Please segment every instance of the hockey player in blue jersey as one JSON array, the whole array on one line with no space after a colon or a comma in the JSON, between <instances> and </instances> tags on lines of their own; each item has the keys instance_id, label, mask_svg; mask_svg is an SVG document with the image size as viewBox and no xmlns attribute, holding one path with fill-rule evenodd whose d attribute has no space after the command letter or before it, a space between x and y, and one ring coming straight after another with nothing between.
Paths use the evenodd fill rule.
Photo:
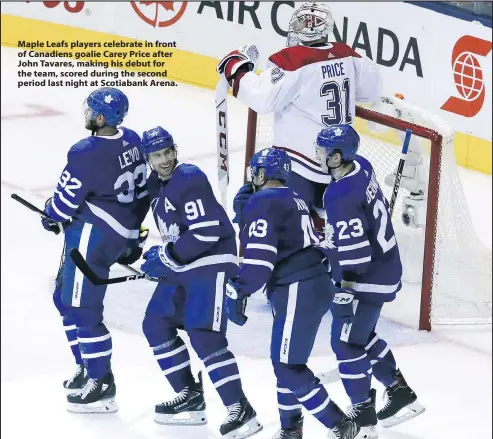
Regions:
<instances>
[{"instance_id":1,"label":"hockey player in blue jersey","mask_svg":"<svg viewBox=\"0 0 493 439\"><path fill-rule=\"evenodd\" d=\"M245 313L248 296L265 289L273 310L274 319L271 340L271 359L277 380L277 392L281 427L274 439L301 439L303 435L302 406L331 431L335 429L344 433L343 438L354 438L358 430L357 425L345 415L330 398L325 389L307 365L322 317L328 312L332 299L331 282L325 256L317 247L319 243L307 203L287 185L289 180L291 161L286 152L271 147L255 153L250 163L254 193L242 208L236 210L241 229L240 238L244 249L244 259L238 277L230 279L227 288L227 306L229 319L242 326L247 320ZM239 191L239 197L244 198L244 191Z\"/></svg>"},{"instance_id":2,"label":"hockey player in blue jersey","mask_svg":"<svg viewBox=\"0 0 493 439\"><path fill-rule=\"evenodd\" d=\"M92 92L85 101L85 127L93 134L70 147L67 157L67 162L52 197L46 202L45 211L50 219L42 219L45 229L58 233L61 225L65 231L65 255L72 248L78 249L95 272L102 277L107 277L114 262L131 263L141 256L147 232L140 226L149 208L146 180L146 163L140 151L140 137L133 131L120 125L128 112L129 102L124 93L114 88L101 88ZM68 394L69 412L110 413L118 410L114 399L116 388L110 366L112 343L110 334L103 322L103 303L106 287L92 285L76 267L70 257L65 257L58 275L54 295L54 302L63 318L63 325L77 365L75 376L63 382Z\"/></svg>"},{"instance_id":3,"label":"hockey player in blue jersey","mask_svg":"<svg viewBox=\"0 0 493 439\"><path fill-rule=\"evenodd\" d=\"M402 267L397 243L389 212L389 204L382 192L371 164L361 156L357 155L360 139L356 131L349 125L336 125L319 132L316 141L317 156L322 166L332 178L324 194L324 205L327 216L326 246L332 250L331 262L338 265L341 271L340 288L335 294L331 308L333 319L331 334L331 346L338 359L341 378L353 406L348 416L370 432L370 437L377 437L374 428L378 419L385 426L391 426L415 416L424 410L398 368L392 352L385 341L376 334L375 329L384 303L393 301L401 288ZM375 391L371 389L372 375L386 387L386 404L377 414L375 408Z\"/></svg>"},{"instance_id":4,"label":"hockey player in blue jersey","mask_svg":"<svg viewBox=\"0 0 493 439\"><path fill-rule=\"evenodd\" d=\"M228 411L228 416L220 428L220 433L225 437L238 439L252 436L263 428L256 419L256 414L244 394L236 360L229 349L226 337L227 319L224 306L226 280L237 274L238 265L235 231L223 208L217 201L206 175L197 166L178 162L176 145L171 135L160 126L143 133L141 150L152 170L148 180L152 212L163 241L162 245L152 247L144 255L145 263L140 268L150 276L161 279L147 308L143 324L143 331L159 365L177 395L174 399L155 406L155 422L163 424L179 424L198 425L207 423L201 373L196 383L191 370L189 352L176 329L185 330L195 351L202 361L221 399Z\"/></svg>"}]
</instances>

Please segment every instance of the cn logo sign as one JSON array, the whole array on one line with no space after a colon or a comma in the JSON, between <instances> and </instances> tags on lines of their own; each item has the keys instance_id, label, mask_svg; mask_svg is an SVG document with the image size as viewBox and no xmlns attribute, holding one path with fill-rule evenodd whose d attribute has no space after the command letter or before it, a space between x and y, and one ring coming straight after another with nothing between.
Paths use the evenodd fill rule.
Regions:
<instances>
[{"instance_id":1,"label":"cn logo sign","mask_svg":"<svg viewBox=\"0 0 493 439\"><path fill-rule=\"evenodd\" d=\"M485 96L485 83L481 66L476 56L486 57L492 49L492 42L471 36L467 35L460 38L456 43L452 52L452 66L454 77L454 82L460 97L451 97L442 105L441 109L450 112L466 117L472 117L479 113L483 105Z\"/></svg>"},{"instance_id":2,"label":"cn logo sign","mask_svg":"<svg viewBox=\"0 0 493 439\"><path fill-rule=\"evenodd\" d=\"M77 13L81 11L84 7L84 2L82 1L74 1L70 2L68 1L64 1L63 4L65 9L69 12L73 13ZM48 8L54 8L63 2L57 1L45 1L44 0L43 5ZM26 3L30 3L30 1L26 1Z\"/></svg>"}]
</instances>

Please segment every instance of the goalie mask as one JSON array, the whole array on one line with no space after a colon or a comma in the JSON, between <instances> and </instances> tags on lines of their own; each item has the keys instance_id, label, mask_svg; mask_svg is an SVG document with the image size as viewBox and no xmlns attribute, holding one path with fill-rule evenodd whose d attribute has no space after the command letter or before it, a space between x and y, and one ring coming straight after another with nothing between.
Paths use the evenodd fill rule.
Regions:
<instances>
[{"instance_id":1,"label":"goalie mask","mask_svg":"<svg viewBox=\"0 0 493 439\"><path fill-rule=\"evenodd\" d=\"M287 47L295 46L301 44L307 46L320 42L326 43L330 34L332 34L334 26L334 20L328 6L324 4L312 3L304 3L301 7L294 12L290 21L289 25L287 41Z\"/></svg>"}]
</instances>

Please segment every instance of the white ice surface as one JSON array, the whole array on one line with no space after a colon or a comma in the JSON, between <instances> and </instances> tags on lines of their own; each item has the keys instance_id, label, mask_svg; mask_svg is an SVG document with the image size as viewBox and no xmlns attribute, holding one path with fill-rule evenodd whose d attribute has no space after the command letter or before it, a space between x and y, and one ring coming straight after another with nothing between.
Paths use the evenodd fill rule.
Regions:
<instances>
[{"instance_id":1,"label":"white ice surface","mask_svg":"<svg viewBox=\"0 0 493 439\"><path fill-rule=\"evenodd\" d=\"M117 384L117 400L120 410L116 415L72 415L67 412L61 382L73 372L73 362L58 313L50 299L62 245L62 238L45 232L40 226L38 217L10 199L11 192L18 192L39 206L50 194L63 167L68 147L86 135L82 121L82 102L90 89L17 89L16 50L2 48L1 224L1 392L2 438L99 439L204 439L219 438L218 428L226 413L209 379L204 378L209 424L203 427L162 427L153 422L153 405L174 396L157 365L139 327L154 284L143 281L110 286L105 302L106 322L113 336L113 368ZM439 327L431 333L422 333L386 318L381 320L378 331L392 346L400 367L428 412L412 421L380 433L382 439L485 439L491 437L492 389L491 327ZM171 131L180 148L180 157L201 166L215 182L215 147L214 94L210 91L181 85L177 88L155 89L125 88L131 103L126 125L141 131L159 124ZM265 439L272 437L278 426L275 381L268 355L271 315L261 296L250 300L247 312L250 318L245 328L230 325L229 336L231 349L237 357L245 391L266 429L254 438ZM476 232L491 247L492 203L491 177L462 169L461 174ZM231 178L230 200L242 181L246 109L234 99L229 99L230 118ZM334 368L336 363L328 342L328 318L324 320L309 364L317 372ZM307 414L305 432L306 439L326 438L324 428ZM328 386L329 393L343 408L349 403L341 383ZM24 117L40 110L28 105L42 105L63 113L57 116ZM417 319L417 310L402 310L412 320ZM201 367L197 357L192 353L194 373ZM158 242L154 231L149 244ZM376 383L380 395L383 389Z\"/></svg>"}]
</instances>

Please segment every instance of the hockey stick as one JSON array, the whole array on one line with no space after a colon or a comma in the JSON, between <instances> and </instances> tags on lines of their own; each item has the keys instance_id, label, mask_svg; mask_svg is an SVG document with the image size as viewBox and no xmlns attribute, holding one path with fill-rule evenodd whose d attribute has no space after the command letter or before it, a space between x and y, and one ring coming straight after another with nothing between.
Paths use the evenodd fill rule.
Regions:
<instances>
[{"instance_id":1,"label":"hockey stick","mask_svg":"<svg viewBox=\"0 0 493 439\"><path fill-rule=\"evenodd\" d=\"M227 97L229 86L228 82L225 79L221 78L216 87L216 96L215 100L216 106L216 122L217 144L217 155L218 183L221 196L221 204L226 211L227 206L227 190L229 182L229 159L228 148L227 117Z\"/></svg>"},{"instance_id":2,"label":"hockey stick","mask_svg":"<svg viewBox=\"0 0 493 439\"><path fill-rule=\"evenodd\" d=\"M18 195L14 193L11 194L11 198L18 202L32 211L38 213L42 217L49 220L53 221L55 223L46 213L28 201ZM118 264L137 275L142 275L143 273L126 264ZM65 254L65 245L64 248L59 269L59 273L61 268ZM64 231L63 227L61 223L57 223L59 227L62 232Z\"/></svg>"},{"instance_id":3,"label":"hockey stick","mask_svg":"<svg viewBox=\"0 0 493 439\"><path fill-rule=\"evenodd\" d=\"M402 176L403 170L405 163L409 145L412 133L413 130L407 129L404 141L402 148L401 157L398 166L395 178L393 190L389 208L390 212L390 216L392 217L393 210L398 193Z\"/></svg>"},{"instance_id":4,"label":"hockey stick","mask_svg":"<svg viewBox=\"0 0 493 439\"><path fill-rule=\"evenodd\" d=\"M58 222L58 223L54 221L43 211L29 202L18 195L14 193L11 193L11 198L23 205L32 211L33 211L39 214L40 216L57 224L60 232L64 231L62 224Z\"/></svg>"},{"instance_id":5,"label":"hockey stick","mask_svg":"<svg viewBox=\"0 0 493 439\"><path fill-rule=\"evenodd\" d=\"M105 279L98 276L89 266L81 254L78 249L74 248L70 250L70 255L72 259L77 267L89 280L93 284L98 286L101 285L107 285L126 282L135 280L144 279L151 281L158 282L158 279L152 278L143 273L142 273L137 270L133 269L137 274L112 278Z\"/></svg>"}]
</instances>

